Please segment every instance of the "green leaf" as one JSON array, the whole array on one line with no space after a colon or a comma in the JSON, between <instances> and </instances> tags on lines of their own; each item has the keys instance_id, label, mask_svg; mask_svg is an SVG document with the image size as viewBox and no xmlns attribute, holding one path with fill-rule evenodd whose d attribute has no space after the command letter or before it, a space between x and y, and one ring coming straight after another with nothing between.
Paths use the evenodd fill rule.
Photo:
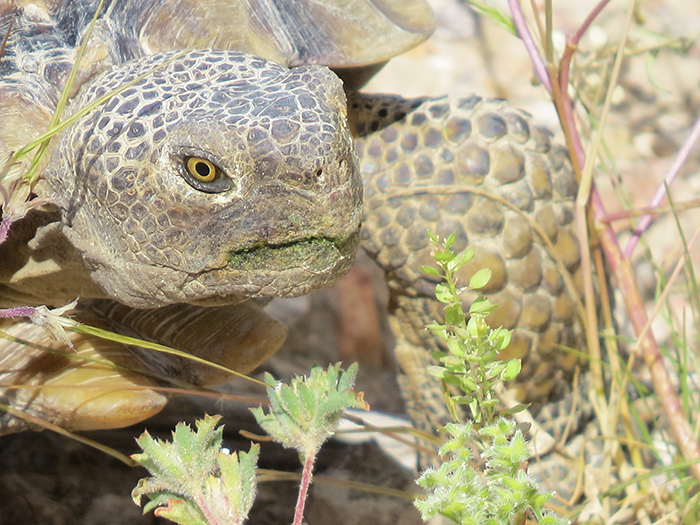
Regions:
<instances>
[{"instance_id":1,"label":"green leaf","mask_svg":"<svg viewBox=\"0 0 700 525\"><path fill-rule=\"evenodd\" d=\"M434 322L427 325L426 324L426 329L437 332L445 329L445 326L441 324Z\"/></svg>"},{"instance_id":2,"label":"green leaf","mask_svg":"<svg viewBox=\"0 0 700 525\"><path fill-rule=\"evenodd\" d=\"M493 377L498 377L506 368L506 363L502 362L490 362L488 366L488 374Z\"/></svg>"},{"instance_id":3,"label":"green leaf","mask_svg":"<svg viewBox=\"0 0 700 525\"><path fill-rule=\"evenodd\" d=\"M451 328L454 333L455 337L460 338L458 339L466 340L470 339L470 335L468 331L464 328L460 326L453 326Z\"/></svg>"},{"instance_id":4,"label":"green leaf","mask_svg":"<svg viewBox=\"0 0 700 525\"><path fill-rule=\"evenodd\" d=\"M518 404L512 407L505 409L501 410L501 414L506 415L510 415L521 412L527 409L530 405L529 403L527 404Z\"/></svg>"},{"instance_id":5,"label":"green leaf","mask_svg":"<svg viewBox=\"0 0 700 525\"><path fill-rule=\"evenodd\" d=\"M472 289L480 289L487 285L492 275L492 271L488 268L482 268L475 273L471 278L468 286Z\"/></svg>"},{"instance_id":6,"label":"green leaf","mask_svg":"<svg viewBox=\"0 0 700 525\"><path fill-rule=\"evenodd\" d=\"M144 513L153 510L155 514L184 525L208 525L207 516L216 522L240 525L246 518L255 495L255 467L258 455L258 445L252 445L250 453L240 453L240 464L239 455L223 452L221 447L223 427L215 428L221 416L206 417L196 422L197 432L180 422L173 433L173 443L154 440L146 431L137 441L145 453L132 456L149 470L152 476L141 480L132 492L132 499L140 506L143 495L150 499L144 507Z\"/></svg>"},{"instance_id":7,"label":"green leaf","mask_svg":"<svg viewBox=\"0 0 700 525\"><path fill-rule=\"evenodd\" d=\"M479 329L478 325L477 318L476 316L472 316L469 320L467 324L467 331L470 337L475 337L479 335Z\"/></svg>"},{"instance_id":8,"label":"green leaf","mask_svg":"<svg viewBox=\"0 0 700 525\"><path fill-rule=\"evenodd\" d=\"M468 377L463 377L462 380L462 386L465 390L466 393L470 392L474 392L478 390L477 384L470 378Z\"/></svg>"},{"instance_id":9,"label":"green leaf","mask_svg":"<svg viewBox=\"0 0 700 525\"><path fill-rule=\"evenodd\" d=\"M512 335L512 331L504 328L499 328L498 335L494 336L493 339L495 344L494 345L497 351L501 351L508 347L510 343Z\"/></svg>"},{"instance_id":10,"label":"green leaf","mask_svg":"<svg viewBox=\"0 0 700 525\"><path fill-rule=\"evenodd\" d=\"M453 246L456 239L456 232L452 232L446 239L444 244L445 250L449 250Z\"/></svg>"},{"instance_id":11,"label":"green leaf","mask_svg":"<svg viewBox=\"0 0 700 525\"><path fill-rule=\"evenodd\" d=\"M445 318L445 322L450 325L459 325L465 321L465 315L462 309L461 303L455 303L444 307Z\"/></svg>"},{"instance_id":12,"label":"green leaf","mask_svg":"<svg viewBox=\"0 0 700 525\"><path fill-rule=\"evenodd\" d=\"M427 275L434 276L440 276L440 272L437 268L430 266L424 265L422 266L421 267L421 271Z\"/></svg>"},{"instance_id":13,"label":"green leaf","mask_svg":"<svg viewBox=\"0 0 700 525\"><path fill-rule=\"evenodd\" d=\"M431 375L437 378L442 379L444 378L447 373L447 370L440 366L430 365L426 367L427 372Z\"/></svg>"},{"instance_id":14,"label":"green leaf","mask_svg":"<svg viewBox=\"0 0 700 525\"><path fill-rule=\"evenodd\" d=\"M165 518L181 525L209 525L207 521L204 517L193 504L182 499L169 498L166 505L156 508L153 515Z\"/></svg>"},{"instance_id":15,"label":"green leaf","mask_svg":"<svg viewBox=\"0 0 700 525\"><path fill-rule=\"evenodd\" d=\"M272 388L276 388L277 386L282 384L280 380L275 379L270 373L266 372L265 371L264 377L264 381L267 386Z\"/></svg>"},{"instance_id":16,"label":"green leaf","mask_svg":"<svg viewBox=\"0 0 700 525\"><path fill-rule=\"evenodd\" d=\"M434 351L431 355L432 358L438 361L444 357L446 357L448 354L444 352L438 351Z\"/></svg>"},{"instance_id":17,"label":"green leaf","mask_svg":"<svg viewBox=\"0 0 700 525\"><path fill-rule=\"evenodd\" d=\"M437 246L438 244L439 246L439 238L435 233L428 229L427 232L428 237L433 244Z\"/></svg>"},{"instance_id":18,"label":"green leaf","mask_svg":"<svg viewBox=\"0 0 700 525\"><path fill-rule=\"evenodd\" d=\"M499 400L497 399L486 399L481 401L481 405L482 409L489 409L494 408L497 404L498 406Z\"/></svg>"},{"instance_id":19,"label":"green leaf","mask_svg":"<svg viewBox=\"0 0 700 525\"><path fill-rule=\"evenodd\" d=\"M359 369L358 363L352 363L345 372L340 373L340 376L337 382L337 391L343 392L351 390L354 386L356 376Z\"/></svg>"},{"instance_id":20,"label":"green leaf","mask_svg":"<svg viewBox=\"0 0 700 525\"><path fill-rule=\"evenodd\" d=\"M463 360L460 358L456 356L452 355L448 355L440 359L441 363L446 366L457 366L455 367L463 366Z\"/></svg>"},{"instance_id":21,"label":"green leaf","mask_svg":"<svg viewBox=\"0 0 700 525\"><path fill-rule=\"evenodd\" d=\"M510 381L516 378L519 374L521 370L521 360L515 358L508 361L504 370L501 375L501 379L504 381Z\"/></svg>"},{"instance_id":22,"label":"green leaf","mask_svg":"<svg viewBox=\"0 0 700 525\"><path fill-rule=\"evenodd\" d=\"M182 423L178 423L175 430L172 443L154 440L147 431L136 441L145 453L136 454L131 457L142 464L158 482L174 494L179 496L196 498L204 480L216 468L215 457L221 445L223 427L214 430L221 416L205 416L205 418L196 422L197 432L192 431L190 427Z\"/></svg>"},{"instance_id":23,"label":"green leaf","mask_svg":"<svg viewBox=\"0 0 700 525\"><path fill-rule=\"evenodd\" d=\"M496 357L498 353L497 351L493 350L488 350L490 351L485 351L482 356L482 360L484 363L493 362ZM484 326L486 330L488 330L488 326L489 325L484 322ZM491 345L486 345L484 346L488 347Z\"/></svg>"},{"instance_id":24,"label":"green leaf","mask_svg":"<svg viewBox=\"0 0 700 525\"><path fill-rule=\"evenodd\" d=\"M447 251L436 251L434 254L434 259L439 263L443 263L448 262L454 259L456 256L453 252Z\"/></svg>"},{"instance_id":25,"label":"green leaf","mask_svg":"<svg viewBox=\"0 0 700 525\"><path fill-rule=\"evenodd\" d=\"M480 0L468 0L468 2L474 9L492 20L497 25L501 27L517 37L518 31L512 19L506 11L497 8L487 3Z\"/></svg>"},{"instance_id":26,"label":"green leaf","mask_svg":"<svg viewBox=\"0 0 700 525\"><path fill-rule=\"evenodd\" d=\"M456 257L448 262L447 261L446 268L446 274L448 274L452 275L457 272L462 265L461 258L457 256Z\"/></svg>"},{"instance_id":27,"label":"green leaf","mask_svg":"<svg viewBox=\"0 0 700 525\"><path fill-rule=\"evenodd\" d=\"M435 295L437 300L443 303L449 303L453 302L454 298L448 286L443 283L441 283L436 286Z\"/></svg>"},{"instance_id":28,"label":"green leaf","mask_svg":"<svg viewBox=\"0 0 700 525\"><path fill-rule=\"evenodd\" d=\"M221 482L226 489L226 496L230 503L230 508L234 509L242 519L247 516L254 501L256 493L256 468L259 455L259 444L252 444L248 453L244 452L229 454L221 452L217 455L217 461L221 474Z\"/></svg>"},{"instance_id":29,"label":"green leaf","mask_svg":"<svg viewBox=\"0 0 700 525\"><path fill-rule=\"evenodd\" d=\"M369 409L361 394L357 394L351 389L358 367L352 365L346 373L341 371L339 363L325 370L319 367L312 369L309 377L294 377L288 385L266 389L270 400L270 412L266 413L261 409L253 409L253 414L262 428L278 442L289 448L295 448L303 458L315 453L326 439L332 435L344 410L350 408Z\"/></svg>"},{"instance_id":30,"label":"green leaf","mask_svg":"<svg viewBox=\"0 0 700 525\"><path fill-rule=\"evenodd\" d=\"M469 311L471 315L478 314L486 314L491 311L492 307L488 299L483 297L478 297L470 306Z\"/></svg>"},{"instance_id":31,"label":"green leaf","mask_svg":"<svg viewBox=\"0 0 700 525\"><path fill-rule=\"evenodd\" d=\"M448 371L447 370L442 379L447 384L459 387L461 386L462 382L459 378Z\"/></svg>"},{"instance_id":32,"label":"green leaf","mask_svg":"<svg viewBox=\"0 0 700 525\"><path fill-rule=\"evenodd\" d=\"M474 258L475 252L475 247L471 246L464 251L460 257L460 265L462 266L468 263Z\"/></svg>"},{"instance_id":33,"label":"green leaf","mask_svg":"<svg viewBox=\"0 0 700 525\"><path fill-rule=\"evenodd\" d=\"M449 351L456 356L462 357L466 354L463 348L463 344L460 340L452 338L447 340L446 343Z\"/></svg>"}]
</instances>

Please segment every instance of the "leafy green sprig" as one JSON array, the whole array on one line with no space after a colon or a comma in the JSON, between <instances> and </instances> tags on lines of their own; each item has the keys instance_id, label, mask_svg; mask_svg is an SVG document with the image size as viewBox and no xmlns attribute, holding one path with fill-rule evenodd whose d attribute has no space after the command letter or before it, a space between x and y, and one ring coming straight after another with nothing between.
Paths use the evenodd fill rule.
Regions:
<instances>
[{"instance_id":1,"label":"leafy green sprig","mask_svg":"<svg viewBox=\"0 0 700 525\"><path fill-rule=\"evenodd\" d=\"M450 436L438 453L444 460L439 467L425 470L416 482L426 490L427 498L414 502L426 522L439 514L459 525L521 525L529 515L542 525L566 525L568 521L557 516L544 507L553 493L539 493L536 482L526 474L527 459L530 455L524 435L515 423L503 416L524 409L524 404L508 409L499 409L494 387L500 382L514 379L521 370L520 359L500 360L498 355L510 343L511 331L501 328L491 329L485 318L495 307L485 298L479 298L470 305L467 319L460 296L463 291L482 289L488 282L492 273L487 268L475 272L466 288L459 288L456 276L458 271L474 258L474 249L470 248L461 254L452 251L456 236L452 234L442 242L434 233L427 232L435 247L434 256L438 268L424 266L423 271L429 275L441 277L443 281L436 286L436 298L444 304L444 323L434 322L426 327L444 342L447 352L435 352L434 356L441 364L429 367L429 372L442 381L447 407L454 421L442 429ZM459 405L469 406L473 421L463 422Z\"/></svg>"},{"instance_id":2,"label":"leafy green sprig","mask_svg":"<svg viewBox=\"0 0 700 525\"><path fill-rule=\"evenodd\" d=\"M524 522L528 512L541 525L566 525L568 521L557 516L543 507L554 494L538 492L537 483L528 476L522 465L530 455L525 438L514 422L501 417L476 433L471 423L449 424L445 427L451 438L440 448L440 455L446 460L436 469L427 469L416 482L426 490L428 498L414 502L424 520L427 521L440 514L458 525L511 525ZM474 445L475 437L481 440L484 447L480 457L485 461L483 471L477 471L472 465L476 462L470 450Z\"/></svg>"},{"instance_id":3,"label":"leafy green sprig","mask_svg":"<svg viewBox=\"0 0 700 525\"><path fill-rule=\"evenodd\" d=\"M451 250L456 238L454 233L442 242L432 231L427 233L435 246L434 257L438 267L423 266L422 270L428 275L440 277L445 281L436 286L436 297L444 306L444 323L434 322L426 327L444 342L448 352L437 352L433 354L441 365L428 367L429 373L442 380L449 409L455 423L462 420L457 405L468 405L474 422L478 425L490 424L497 415L524 409L523 405L504 411L498 411L498 399L495 393L496 384L514 379L522 369L520 359L500 360L497 355L509 345L512 331L500 327L491 329L486 320L487 315L495 308L486 297L479 297L469 307L469 321L464 311L460 294L466 290L477 290L487 286L492 272L487 268L480 269L473 274L467 287L459 288L456 273L473 259L475 251L472 246L459 255ZM461 394L453 395L449 388L461 389Z\"/></svg>"}]
</instances>

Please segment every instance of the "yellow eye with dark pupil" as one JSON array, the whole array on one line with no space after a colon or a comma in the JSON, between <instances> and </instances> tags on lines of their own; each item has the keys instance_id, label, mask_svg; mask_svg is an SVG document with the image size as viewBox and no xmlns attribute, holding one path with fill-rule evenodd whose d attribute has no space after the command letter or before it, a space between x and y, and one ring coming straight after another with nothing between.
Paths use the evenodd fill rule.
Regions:
<instances>
[{"instance_id":1,"label":"yellow eye with dark pupil","mask_svg":"<svg viewBox=\"0 0 700 525\"><path fill-rule=\"evenodd\" d=\"M187 161L186 166L190 175L197 180L203 182L213 182L217 176L217 169L211 162L203 158L197 157L190 157Z\"/></svg>"}]
</instances>

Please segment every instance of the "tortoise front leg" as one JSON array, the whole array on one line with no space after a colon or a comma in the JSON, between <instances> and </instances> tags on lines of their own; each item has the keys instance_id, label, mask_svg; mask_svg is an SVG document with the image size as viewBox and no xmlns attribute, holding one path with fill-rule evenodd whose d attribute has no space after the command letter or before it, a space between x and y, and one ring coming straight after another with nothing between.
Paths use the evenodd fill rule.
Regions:
<instances>
[{"instance_id":1,"label":"tortoise front leg","mask_svg":"<svg viewBox=\"0 0 700 525\"><path fill-rule=\"evenodd\" d=\"M398 342L396 356L403 377L400 381L414 421L422 429L432 429L448 415L434 412L443 401L439 382L427 374L424 365L430 362L430 353L438 343L423 329L426 323L443 317L440 306L434 299L435 279L420 272L421 265L434 265L426 229L445 237L454 231L458 235L453 249L460 251L471 245L476 247L476 258L457 275L464 285L480 267L489 267L493 275L489 285L481 291L500 307L489 316L490 325L516 329L506 356L523 359L523 371L516 385L520 399L540 405L564 395L578 360L560 347L580 348L580 324L578 318L579 251L573 221L573 201L578 186L565 150L551 140L549 132L533 124L526 113L508 108L503 101L486 101L477 96L406 100L395 96L350 94L350 119L355 133L365 189L365 214L362 235L363 248L384 268L392 296L392 326ZM475 298L475 294L464 294L465 307Z\"/></svg>"},{"instance_id":2,"label":"tortoise front leg","mask_svg":"<svg viewBox=\"0 0 700 525\"><path fill-rule=\"evenodd\" d=\"M87 430L125 427L158 413L167 404L167 396L151 389L156 385L156 381L129 369L139 366L123 345L92 336L74 333L68 333L73 349L54 339L42 328L27 322L16 322L12 325L8 320L2 328L13 340L4 339L0 345L0 402L18 411L70 430ZM0 410L0 435L36 428L25 419Z\"/></svg>"},{"instance_id":3,"label":"tortoise front leg","mask_svg":"<svg viewBox=\"0 0 700 525\"><path fill-rule=\"evenodd\" d=\"M72 349L53 339L41 328L26 322L7 322L1 328L11 337L0 344L0 401L14 409L69 430L92 430L124 427L146 419L163 409L170 397L157 387L211 386L231 378L230 373L181 357L69 331ZM177 305L153 310L136 310L112 301L101 300L82 303L74 316L77 321L124 335L162 344L243 373L249 372L279 349L286 336L286 326L266 314L254 303L210 308L188 305ZM22 431L31 426L22 418L0 412L0 434Z\"/></svg>"}]
</instances>

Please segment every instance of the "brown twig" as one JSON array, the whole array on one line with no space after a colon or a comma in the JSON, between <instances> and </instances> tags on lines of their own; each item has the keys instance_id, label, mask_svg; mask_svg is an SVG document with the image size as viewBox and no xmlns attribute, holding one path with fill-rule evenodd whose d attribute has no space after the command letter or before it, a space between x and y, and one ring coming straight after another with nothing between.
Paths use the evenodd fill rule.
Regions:
<instances>
[{"instance_id":1,"label":"brown twig","mask_svg":"<svg viewBox=\"0 0 700 525\"><path fill-rule=\"evenodd\" d=\"M8 28L2 42L2 44L0 44L0 57L1 59L4 55L5 48L13 27L14 19L11 19L9 23Z\"/></svg>"}]
</instances>

